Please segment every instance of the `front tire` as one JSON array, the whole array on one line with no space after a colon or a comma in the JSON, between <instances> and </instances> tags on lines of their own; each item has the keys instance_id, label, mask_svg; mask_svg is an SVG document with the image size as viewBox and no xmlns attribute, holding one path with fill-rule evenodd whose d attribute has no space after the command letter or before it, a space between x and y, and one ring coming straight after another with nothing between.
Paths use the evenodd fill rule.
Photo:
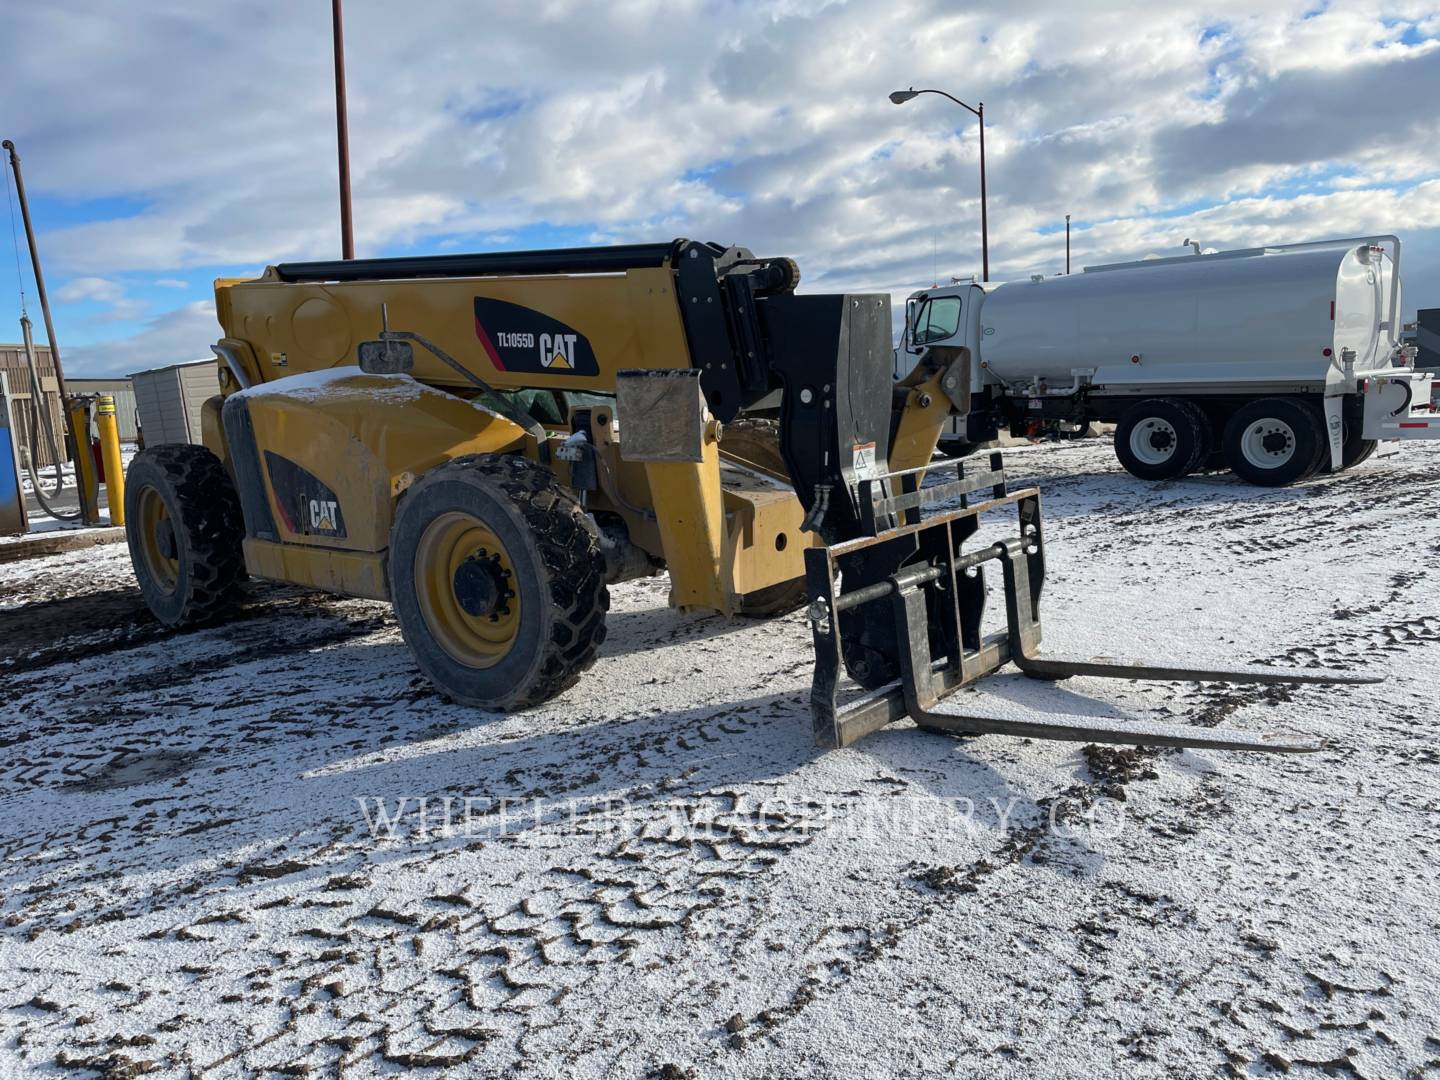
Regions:
<instances>
[{"instance_id":1,"label":"front tire","mask_svg":"<svg viewBox=\"0 0 1440 1080\"><path fill-rule=\"evenodd\" d=\"M233 483L221 460L202 445L167 444L139 451L126 473L125 509L127 542L139 588L149 609L161 623L172 628L205 622L222 613L235 602L244 569L242 546L244 522Z\"/></svg>"},{"instance_id":2,"label":"front tire","mask_svg":"<svg viewBox=\"0 0 1440 1080\"><path fill-rule=\"evenodd\" d=\"M1318 411L1298 399L1276 397L1258 399L1238 408L1226 425L1222 442L1227 462L1234 473L1242 479L1257 486L1280 487L1303 481L1320 469L1328 454L1328 439Z\"/></svg>"},{"instance_id":3,"label":"front tire","mask_svg":"<svg viewBox=\"0 0 1440 1080\"><path fill-rule=\"evenodd\" d=\"M1121 417L1115 433L1115 452L1123 467L1132 475L1144 480L1159 481L1180 478L1195 471L1205 462L1210 451L1211 437L1209 424L1203 412L1191 402L1176 398L1155 398L1141 401L1130 407Z\"/></svg>"},{"instance_id":4,"label":"front tire","mask_svg":"<svg viewBox=\"0 0 1440 1080\"><path fill-rule=\"evenodd\" d=\"M457 458L430 471L403 495L392 531L389 561L393 604L404 637L422 672L443 695L462 704L509 712L537 705L567 690L595 660L605 636L605 616L609 600L597 526L547 468L517 455L480 454Z\"/></svg>"}]
</instances>

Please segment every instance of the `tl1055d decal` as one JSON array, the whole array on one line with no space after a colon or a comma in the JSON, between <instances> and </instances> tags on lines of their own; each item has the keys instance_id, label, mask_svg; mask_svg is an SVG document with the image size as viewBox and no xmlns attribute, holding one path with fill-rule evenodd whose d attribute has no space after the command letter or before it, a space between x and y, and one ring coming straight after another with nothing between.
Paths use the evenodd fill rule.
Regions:
<instances>
[{"instance_id":1,"label":"tl1055d decal","mask_svg":"<svg viewBox=\"0 0 1440 1080\"><path fill-rule=\"evenodd\" d=\"M476 333L489 358L498 369L512 372L596 375L600 372L593 349L584 335L558 320L529 308L498 299L476 297L474 302Z\"/></svg>"}]
</instances>

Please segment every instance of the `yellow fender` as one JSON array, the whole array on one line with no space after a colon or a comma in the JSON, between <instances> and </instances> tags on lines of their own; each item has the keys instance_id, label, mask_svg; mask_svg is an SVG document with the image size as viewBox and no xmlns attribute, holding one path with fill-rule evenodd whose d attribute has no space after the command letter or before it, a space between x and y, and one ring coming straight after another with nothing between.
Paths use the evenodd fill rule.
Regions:
<instances>
[{"instance_id":1,"label":"yellow fender","mask_svg":"<svg viewBox=\"0 0 1440 1080\"><path fill-rule=\"evenodd\" d=\"M424 384L407 375L370 375L348 365L274 380L228 396L221 411L226 448L245 517L247 569L253 576L308 584L331 591L387 600L384 559L397 500L409 485L431 468L465 454L523 451L530 438L522 427L479 404Z\"/></svg>"}]
</instances>

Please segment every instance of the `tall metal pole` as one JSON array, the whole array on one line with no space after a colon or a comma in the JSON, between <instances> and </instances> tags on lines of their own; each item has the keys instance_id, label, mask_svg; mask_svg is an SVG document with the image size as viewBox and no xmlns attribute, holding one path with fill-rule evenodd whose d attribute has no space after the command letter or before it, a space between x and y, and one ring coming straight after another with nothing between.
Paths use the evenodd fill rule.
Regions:
<instances>
[{"instance_id":1,"label":"tall metal pole","mask_svg":"<svg viewBox=\"0 0 1440 1080\"><path fill-rule=\"evenodd\" d=\"M1066 239L1066 249L1065 272L1068 276L1071 271L1071 247L1070 243L1071 239L1070 232L1071 214L1065 215L1066 229L1065 235Z\"/></svg>"},{"instance_id":2,"label":"tall metal pole","mask_svg":"<svg viewBox=\"0 0 1440 1080\"><path fill-rule=\"evenodd\" d=\"M334 45L334 61L338 154L342 253L342 258L347 260L354 259L351 202L351 188L349 158L348 117L345 80L342 5L342 0L332 0L332 21Z\"/></svg>"},{"instance_id":3,"label":"tall metal pole","mask_svg":"<svg viewBox=\"0 0 1440 1080\"><path fill-rule=\"evenodd\" d=\"M55 370L62 402L62 407L69 416L61 358L55 333L34 230L21 169L21 160L13 141L6 139L0 145L8 153L13 172L34 275L53 366Z\"/></svg>"},{"instance_id":4,"label":"tall metal pole","mask_svg":"<svg viewBox=\"0 0 1440 1080\"><path fill-rule=\"evenodd\" d=\"M40 270L40 249L35 240L35 226L30 219L30 201L24 193L24 175L20 169L20 155L8 137L0 146L10 154L10 169L14 174L14 191L20 203L20 218L24 223L24 239L30 247L30 267L35 275L35 290L40 299L40 312L45 318L45 339L50 345L50 363L55 369L55 381L60 397L60 411L65 418L65 431L71 440L71 448L75 455L75 483L81 503L81 520L90 527L99 524L99 505L92 488L82 480L91 449L88 430L79 429L69 391L65 389L65 369L60 362L60 344L55 339L55 320L50 319L50 298L45 289L45 271ZM45 409L45 386L32 386L32 402L40 409ZM49 511L37 481L35 491L37 501ZM29 330L26 330L26 346L29 346ZM68 516L54 514L64 520L72 520ZM30 321L22 317L22 328ZM27 354L33 357L33 351L26 347Z\"/></svg>"},{"instance_id":5,"label":"tall metal pole","mask_svg":"<svg viewBox=\"0 0 1440 1080\"><path fill-rule=\"evenodd\" d=\"M979 102L976 112L979 121L980 133L979 147L980 167L982 233L982 265L983 281L990 281L988 254L988 224L985 149L985 130L983 102Z\"/></svg>"}]
</instances>

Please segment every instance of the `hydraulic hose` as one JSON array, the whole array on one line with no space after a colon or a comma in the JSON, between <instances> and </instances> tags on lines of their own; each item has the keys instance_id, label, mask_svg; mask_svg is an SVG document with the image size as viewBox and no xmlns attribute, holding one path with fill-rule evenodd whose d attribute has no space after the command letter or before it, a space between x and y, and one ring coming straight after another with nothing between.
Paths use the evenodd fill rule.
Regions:
<instances>
[{"instance_id":1,"label":"hydraulic hose","mask_svg":"<svg viewBox=\"0 0 1440 1080\"><path fill-rule=\"evenodd\" d=\"M77 521L82 519L82 510L68 511L58 510L49 501L59 496L64 486L62 461L64 456L56 440L53 423L48 409L41 409L39 403L43 393L41 380L34 352L30 319L22 313L21 324L27 362L31 380L29 447L26 463L36 500L50 517L63 521ZM47 495L35 464L39 450L39 431L43 422L55 467L56 489ZM77 446L77 454L82 450Z\"/></svg>"}]
</instances>

